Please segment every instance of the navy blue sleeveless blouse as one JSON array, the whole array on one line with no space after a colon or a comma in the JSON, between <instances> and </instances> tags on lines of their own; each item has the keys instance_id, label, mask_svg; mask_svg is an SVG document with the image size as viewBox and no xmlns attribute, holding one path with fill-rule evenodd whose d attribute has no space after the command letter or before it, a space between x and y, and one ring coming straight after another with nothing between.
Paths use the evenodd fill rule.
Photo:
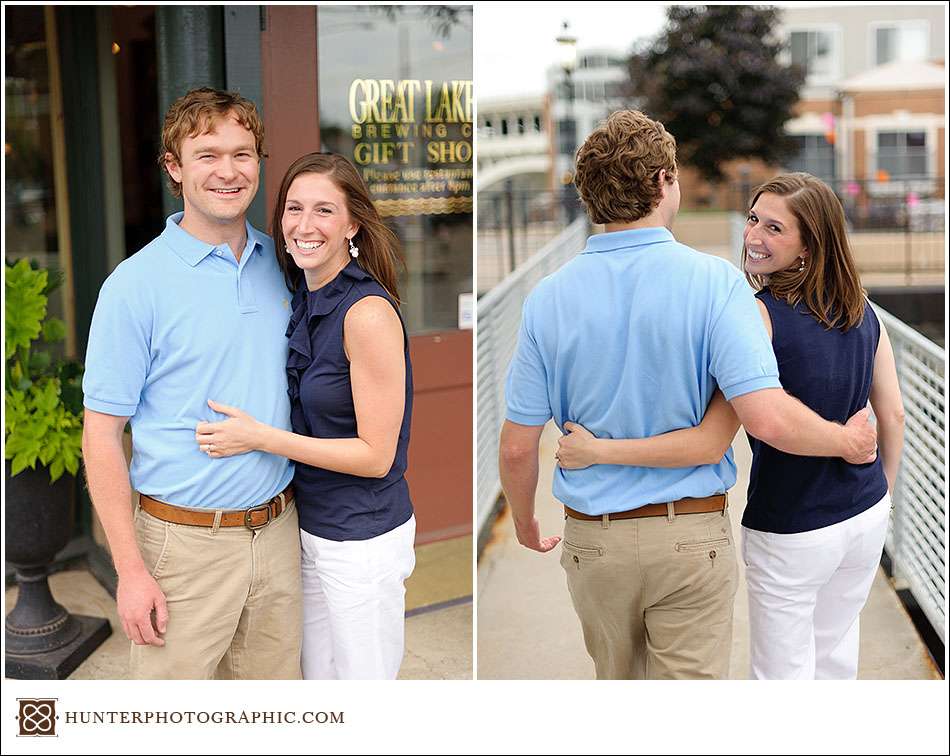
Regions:
<instances>
[{"instance_id":1,"label":"navy blue sleeveless blouse","mask_svg":"<svg viewBox=\"0 0 950 756\"><path fill-rule=\"evenodd\" d=\"M343 347L344 319L350 307L366 296L380 296L390 302L399 315L398 307L382 286L358 265L354 259L334 279L316 291L309 292L303 279L293 298L292 314L287 332L289 347L287 371L293 433L321 438L356 438L358 433L350 379L350 364ZM408 521L413 510L404 474L406 470L413 394L408 342L403 324L406 369L405 408L393 464L385 478L370 478L331 471L296 462L294 480L300 527L310 534L336 541L369 539L383 534Z\"/></svg>"},{"instance_id":2,"label":"navy blue sleeveless blouse","mask_svg":"<svg viewBox=\"0 0 950 756\"><path fill-rule=\"evenodd\" d=\"M755 295L767 306L773 329L773 344L783 388L826 420L843 423L868 403L875 355L880 337L880 325L874 312L866 301L863 323L844 332L839 329L827 330L800 302L794 308L765 289ZM809 531L847 520L873 506L888 492L880 456L870 464L852 465L839 458L795 456L783 452L749 436L753 454L747 504L741 523L750 529L785 534Z\"/></svg>"}]
</instances>

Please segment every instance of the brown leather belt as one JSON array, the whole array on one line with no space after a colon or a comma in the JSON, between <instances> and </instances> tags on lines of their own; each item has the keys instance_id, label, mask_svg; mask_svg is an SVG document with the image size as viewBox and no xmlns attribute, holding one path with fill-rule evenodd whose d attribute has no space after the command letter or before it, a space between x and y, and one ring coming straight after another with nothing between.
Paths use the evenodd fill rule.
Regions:
<instances>
[{"instance_id":1,"label":"brown leather belt","mask_svg":"<svg viewBox=\"0 0 950 756\"><path fill-rule=\"evenodd\" d=\"M257 506L242 510L223 510L218 527L234 527L243 526L253 530L263 527L282 513L294 499L294 490L292 485L288 485L281 493L268 501ZM213 509L196 509L177 506L162 502L140 493L139 503L142 509L150 515L167 522L192 526L214 527L217 510Z\"/></svg>"},{"instance_id":2,"label":"brown leather belt","mask_svg":"<svg viewBox=\"0 0 950 756\"><path fill-rule=\"evenodd\" d=\"M590 515L576 511L565 505L564 510L566 515L575 519L591 521L615 520L675 515L717 512L725 513L728 503L727 494L718 494L713 496L698 498L684 498L670 503L672 507L672 513L667 503L645 505L635 509L601 515Z\"/></svg>"}]
</instances>

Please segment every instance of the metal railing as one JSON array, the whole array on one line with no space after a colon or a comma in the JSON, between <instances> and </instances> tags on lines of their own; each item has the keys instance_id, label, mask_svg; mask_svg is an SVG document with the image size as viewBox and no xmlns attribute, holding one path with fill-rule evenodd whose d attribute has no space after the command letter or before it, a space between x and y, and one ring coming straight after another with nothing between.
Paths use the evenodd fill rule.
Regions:
<instances>
[{"instance_id":1,"label":"metal railing","mask_svg":"<svg viewBox=\"0 0 950 756\"><path fill-rule=\"evenodd\" d=\"M537 282L557 269L582 250L589 230L586 217L580 217L479 300L477 306L477 470L477 516L476 531L481 541L496 509L501 491L498 467L499 433L505 416L504 377L516 345L524 299Z\"/></svg>"},{"instance_id":2,"label":"metal railing","mask_svg":"<svg viewBox=\"0 0 950 756\"><path fill-rule=\"evenodd\" d=\"M891 560L893 577L906 583L914 598L945 644L946 577L944 571L946 552L946 461L944 441L946 430L945 375L945 351L875 304L875 310L888 333L894 352L906 416L903 456L893 495L893 508L885 548Z\"/></svg>"},{"instance_id":3,"label":"metal railing","mask_svg":"<svg viewBox=\"0 0 950 756\"><path fill-rule=\"evenodd\" d=\"M564 228L584 213L573 186L563 187L560 192L514 189L509 181L499 190L480 191L478 197L478 294L486 293L537 253L561 233Z\"/></svg>"}]
</instances>

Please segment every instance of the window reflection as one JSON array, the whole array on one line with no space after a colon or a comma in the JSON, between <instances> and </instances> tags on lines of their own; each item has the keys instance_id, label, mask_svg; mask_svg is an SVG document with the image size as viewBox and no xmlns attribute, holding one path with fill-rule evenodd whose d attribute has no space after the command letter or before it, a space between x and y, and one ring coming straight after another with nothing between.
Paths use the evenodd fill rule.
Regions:
<instances>
[{"instance_id":1,"label":"window reflection","mask_svg":"<svg viewBox=\"0 0 950 756\"><path fill-rule=\"evenodd\" d=\"M40 6L5 6L5 137L4 148L5 260L11 263L24 257L43 267L58 270L67 268L61 247L61 235L68 230L59 228L57 215L56 178L54 173L56 148L51 115L60 108L53 101L54 93L51 81L50 59L58 52L49 48L50 33L45 24L53 18L53 12ZM67 313L65 306L69 284L68 280L51 294L48 303L48 314L67 322L67 340L51 345L51 351L58 356L74 350L71 313Z\"/></svg>"},{"instance_id":2,"label":"window reflection","mask_svg":"<svg viewBox=\"0 0 950 756\"><path fill-rule=\"evenodd\" d=\"M404 318L411 333L458 328L458 294L472 291L472 195L473 183L471 6L321 6L318 10L319 104L322 147L352 159L361 171L385 220L401 238L408 267L401 285Z\"/></svg>"},{"instance_id":3,"label":"window reflection","mask_svg":"<svg viewBox=\"0 0 950 756\"><path fill-rule=\"evenodd\" d=\"M31 257L44 266L57 265L57 243L50 99L49 71L43 9L39 7L6 7L6 76L5 81L6 127L4 148L6 171L5 194L5 254L7 258Z\"/></svg>"}]
</instances>

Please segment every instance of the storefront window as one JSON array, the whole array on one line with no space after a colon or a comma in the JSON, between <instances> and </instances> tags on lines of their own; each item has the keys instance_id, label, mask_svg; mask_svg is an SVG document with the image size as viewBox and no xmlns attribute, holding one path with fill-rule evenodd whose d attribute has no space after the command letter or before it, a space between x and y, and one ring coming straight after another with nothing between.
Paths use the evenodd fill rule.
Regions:
<instances>
[{"instance_id":1,"label":"storefront window","mask_svg":"<svg viewBox=\"0 0 950 756\"><path fill-rule=\"evenodd\" d=\"M54 110L46 17L52 18L52 13L39 6L11 7L4 8L5 18L5 183L5 260L11 262L25 257L44 267L58 269L67 267L61 257L57 218L54 135L51 115ZM50 297L48 308L50 315L64 319L64 299L66 287L62 287Z\"/></svg>"},{"instance_id":2,"label":"storefront window","mask_svg":"<svg viewBox=\"0 0 950 756\"><path fill-rule=\"evenodd\" d=\"M50 106L49 71L43 9L39 7L6 7L6 71L5 86L6 108L5 158L6 164L5 201L6 257L11 258L27 257L35 259L44 266L57 263L57 245Z\"/></svg>"},{"instance_id":3,"label":"storefront window","mask_svg":"<svg viewBox=\"0 0 950 756\"><path fill-rule=\"evenodd\" d=\"M401 288L404 315L410 333L459 328L459 296L472 291L473 92L472 87L472 11L470 6L320 6L317 13L319 70L319 117L323 148L346 155L361 171L382 215L401 239L408 264Z\"/></svg>"}]
</instances>

